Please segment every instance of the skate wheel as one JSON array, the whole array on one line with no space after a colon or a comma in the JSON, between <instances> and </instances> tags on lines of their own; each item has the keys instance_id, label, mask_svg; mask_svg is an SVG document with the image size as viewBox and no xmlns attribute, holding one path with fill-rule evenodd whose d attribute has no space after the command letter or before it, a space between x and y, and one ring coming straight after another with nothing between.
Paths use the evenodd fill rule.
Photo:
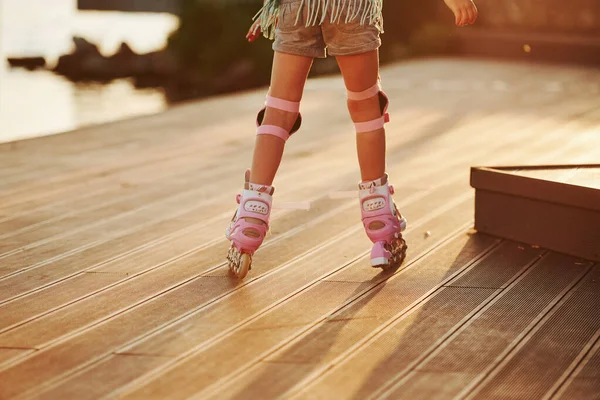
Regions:
<instances>
[{"instance_id":1,"label":"skate wheel","mask_svg":"<svg viewBox=\"0 0 600 400\"><path fill-rule=\"evenodd\" d=\"M243 253L240 258L239 263L236 270L234 272L239 279L243 279L247 275L250 268L251 262L252 260L250 255L245 253Z\"/></svg>"},{"instance_id":2,"label":"skate wheel","mask_svg":"<svg viewBox=\"0 0 600 400\"><path fill-rule=\"evenodd\" d=\"M390 266L395 268L400 266L404 260L406 256L407 245L405 241L402 237L402 234L392 243L392 258Z\"/></svg>"}]
</instances>

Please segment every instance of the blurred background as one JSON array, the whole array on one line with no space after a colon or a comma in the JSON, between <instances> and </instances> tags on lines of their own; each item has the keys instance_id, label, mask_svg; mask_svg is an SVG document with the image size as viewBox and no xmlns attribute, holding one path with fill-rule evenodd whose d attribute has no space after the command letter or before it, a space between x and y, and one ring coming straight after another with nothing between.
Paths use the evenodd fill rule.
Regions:
<instances>
[{"instance_id":1,"label":"blurred background","mask_svg":"<svg viewBox=\"0 0 600 400\"><path fill-rule=\"evenodd\" d=\"M271 42L263 39L248 45L245 35L253 17L262 4L260 0L0 0L0 142L61 132L87 125L158 112L179 102L268 85L272 55ZM600 65L600 0L477 0L480 16L475 26L459 29L453 25L453 17L441 0L388 0L384 2L385 28L381 58L383 64L419 57L444 56L509 58L521 62L532 62ZM316 61L312 76L338 73L334 59Z\"/></svg>"}]
</instances>

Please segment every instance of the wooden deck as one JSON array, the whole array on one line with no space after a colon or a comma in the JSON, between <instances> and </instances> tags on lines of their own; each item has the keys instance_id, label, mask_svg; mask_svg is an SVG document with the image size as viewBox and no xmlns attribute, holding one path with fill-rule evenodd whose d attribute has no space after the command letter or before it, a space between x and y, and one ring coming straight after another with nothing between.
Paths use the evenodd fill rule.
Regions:
<instances>
[{"instance_id":1,"label":"wooden deck","mask_svg":"<svg viewBox=\"0 0 600 400\"><path fill-rule=\"evenodd\" d=\"M290 141L276 185L276 206L270 235L255 257L253 270L242 283L229 277L224 261L228 245L223 236L253 150L253 118L264 97L264 90L183 105L161 114L34 140L0 145L0 398L80 399L113 398L267 398L548 399L600 399L600 265L522 244L498 239L473 232L473 189L468 185L471 165L501 165L591 163L600 161L600 70L476 61L426 60L395 65L382 71L384 86L391 98L392 123L388 127L388 169L396 190L396 202L409 221L407 259L400 269L386 275L368 267L370 243L362 230L356 198L347 196L359 180L352 129L346 110L342 83L338 77L310 80L303 102L304 128ZM309 202L308 211L285 207L294 202Z\"/></svg>"}]
</instances>

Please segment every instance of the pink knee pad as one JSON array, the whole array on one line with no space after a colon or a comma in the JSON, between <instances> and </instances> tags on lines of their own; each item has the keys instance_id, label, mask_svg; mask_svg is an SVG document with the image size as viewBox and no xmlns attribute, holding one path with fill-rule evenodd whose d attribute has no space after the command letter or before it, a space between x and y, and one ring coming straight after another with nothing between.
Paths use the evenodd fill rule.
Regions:
<instances>
[{"instance_id":1,"label":"pink knee pad","mask_svg":"<svg viewBox=\"0 0 600 400\"><path fill-rule=\"evenodd\" d=\"M347 96L349 100L359 101L368 99L378 95L380 106L382 117L370 121L355 123L356 134L357 133L371 132L383 128L385 124L390 121L390 117L387 111L389 104L389 99L386 94L382 91L380 82L378 81L373 87L361 92L357 92L347 91Z\"/></svg>"},{"instance_id":2,"label":"pink knee pad","mask_svg":"<svg viewBox=\"0 0 600 400\"><path fill-rule=\"evenodd\" d=\"M257 119L257 135L263 135L261 134L272 135L281 138L284 142L288 140L291 135L299 130L302 122L302 118L299 112L300 104L299 102L293 102L269 96L267 96L265 106L258 114ZM298 113L298 117L290 132L280 127L273 125L262 125L267 107L269 107L293 113Z\"/></svg>"}]
</instances>

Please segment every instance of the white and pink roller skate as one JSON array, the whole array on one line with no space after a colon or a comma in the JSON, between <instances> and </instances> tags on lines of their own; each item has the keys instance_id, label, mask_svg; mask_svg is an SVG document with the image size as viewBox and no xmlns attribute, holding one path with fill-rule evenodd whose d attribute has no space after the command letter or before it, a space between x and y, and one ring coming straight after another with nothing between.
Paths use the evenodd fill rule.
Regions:
<instances>
[{"instance_id":1,"label":"white and pink roller skate","mask_svg":"<svg viewBox=\"0 0 600 400\"><path fill-rule=\"evenodd\" d=\"M374 244L370 257L372 267L385 269L394 268L400 265L405 257L407 246L402 236L402 232L406 229L407 221L398 211L396 206L392 199L394 192L393 186L388 183L388 174L375 181L364 181L359 184L359 195L362 219L367 235Z\"/></svg>"},{"instance_id":2,"label":"white and pink roller skate","mask_svg":"<svg viewBox=\"0 0 600 400\"><path fill-rule=\"evenodd\" d=\"M250 171L246 171L244 190L236 198L239 206L234 215L230 225L226 231L226 238L232 242L227 256L228 266L231 272L241 279L243 279L251 268L252 257L255 252L261 245L269 228L269 220L272 207L272 197L274 190L273 186L258 185L249 182Z\"/></svg>"},{"instance_id":3,"label":"white and pink roller skate","mask_svg":"<svg viewBox=\"0 0 600 400\"><path fill-rule=\"evenodd\" d=\"M251 268L252 256L262 243L269 228L269 220L272 207L272 196L275 189L271 186L249 183L250 173L249 169L246 173L244 191L236 197L239 206L226 233L226 238L232 242L227 257L229 270L242 280ZM300 129L302 121L299 102L293 102L268 95L266 98L265 107L258 113L256 121L257 129L257 135L269 135L279 138L285 142L296 132ZM267 107L297 114L296 122L290 131L276 125L263 125Z\"/></svg>"}]
</instances>

